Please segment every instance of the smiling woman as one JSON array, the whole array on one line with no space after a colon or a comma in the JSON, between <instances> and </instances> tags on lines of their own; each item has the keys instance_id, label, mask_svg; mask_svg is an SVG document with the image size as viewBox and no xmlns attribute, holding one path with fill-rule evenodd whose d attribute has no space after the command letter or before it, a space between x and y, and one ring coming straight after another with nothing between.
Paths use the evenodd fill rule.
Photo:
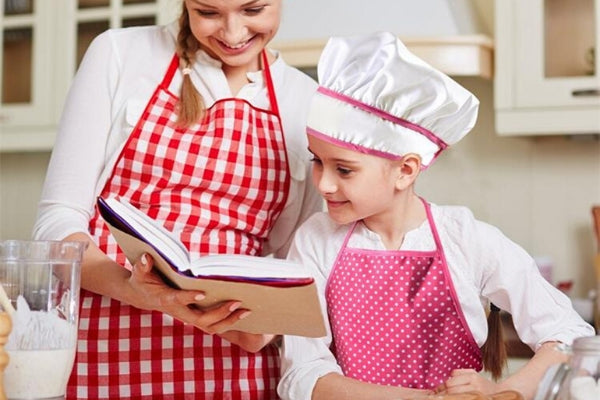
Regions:
<instances>
[{"instance_id":1,"label":"smiling woman","mask_svg":"<svg viewBox=\"0 0 600 400\"><path fill-rule=\"evenodd\" d=\"M222 62L222 68L234 95L247 83L246 72L260 70L259 55L275 35L279 27L281 10L281 0L226 1L218 0L185 0L180 22L181 27L178 38L178 52L181 64L188 69L192 62L192 56L200 46L209 56ZM194 87L188 74L185 74L182 92L184 99L188 96L195 101L184 102L179 120L187 124L202 115L203 110L196 107L200 96ZM269 63L274 60L274 56L268 54Z\"/></svg>"},{"instance_id":2,"label":"smiling woman","mask_svg":"<svg viewBox=\"0 0 600 400\"><path fill-rule=\"evenodd\" d=\"M124 199L175 234L195 258L208 254L285 255L295 228L315 211L322 209L320 199L306 178L310 167L304 131L309 100L317 84L303 73L287 65L277 52L265 49L279 27L281 0L184 0L179 24L108 30L93 41L83 59L68 97L44 187L33 235L39 239L66 239L90 242L82 263L82 293L78 353L67 391L67 399L134 398L273 399L279 375L279 358L273 335L256 335L230 330L234 323L254 312L231 295L231 299L209 309L198 306L208 293L170 288L154 270L152 257L146 255L130 265L95 207L96 197Z\"/></svg>"}]
</instances>

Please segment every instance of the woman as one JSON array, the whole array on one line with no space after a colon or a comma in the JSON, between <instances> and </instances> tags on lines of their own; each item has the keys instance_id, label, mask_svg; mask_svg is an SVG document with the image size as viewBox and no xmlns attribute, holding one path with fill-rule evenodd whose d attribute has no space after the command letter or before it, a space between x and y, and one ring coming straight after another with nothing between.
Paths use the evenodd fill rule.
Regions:
<instances>
[{"instance_id":1,"label":"woman","mask_svg":"<svg viewBox=\"0 0 600 400\"><path fill-rule=\"evenodd\" d=\"M96 197L122 197L177 234L194 255L225 253L284 256L294 228L321 206L321 201L305 178L309 166L304 131L308 100L317 87L311 79L285 64L279 55L264 49L279 27L281 0L185 0L178 25L110 30L96 38L86 53L68 96L43 191L33 236L37 238L90 241L82 265L82 295L78 352L67 392L67 398L182 398L186 397L248 399L274 398L278 371L277 350L270 335L254 335L226 330L246 313L234 299L213 310L201 310L193 306L204 293L170 289L152 270L152 258L144 256L132 266L128 264L94 206Z\"/></svg>"}]
</instances>

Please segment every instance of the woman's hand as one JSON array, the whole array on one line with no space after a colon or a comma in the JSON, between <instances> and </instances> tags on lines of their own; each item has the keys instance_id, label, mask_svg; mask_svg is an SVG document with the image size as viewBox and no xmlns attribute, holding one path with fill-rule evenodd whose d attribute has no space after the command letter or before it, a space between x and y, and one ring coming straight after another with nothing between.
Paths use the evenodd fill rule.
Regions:
<instances>
[{"instance_id":1,"label":"woman's hand","mask_svg":"<svg viewBox=\"0 0 600 400\"><path fill-rule=\"evenodd\" d=\"M143 255L133 266L129 280L129 285L133 293L131 304L138 308L148 310L156 310L167 314L185 323L193 325L210 334L216 334L224 332L232 325L240 319L245 318L250 312L239 308L241 303L235 300L229 301L207 309L196 307L197 303L206 298L201 291L183 290L170 287L164 281L153 269L153 258L148 255Z\"/></svg>"},{"instance_id":2,"label":"woman's hand","mask_svg":"<svg viewBox=\"0 0 600 400\"><path fill-rule=\"evenodd\" d=\"M239 301L231 300L209 309L202 309L198 306L198 302L205 298L201 291L182 290L169 287L153 269L153 258L148 255L139 259L133 266L132 272L118 264L105 255L86 233L75 233L64 239L89 243L82 260L81 287L91 291L120 301L140 309L160 311L169 315L178 320L196 327L209 334L216 334L250 352L256 352L273 340L274 335L258 335L229 330L234 323L249 315L250 311L242 309Z\"/></svg>"},{"instance_id":3,"label":"woman's hand","mask_svg":"<svg viewBox=\"0 0 600 400\"><path fill-rule=\"evenodd\" d=\"M206 297L201 291L184 290L172 288L165 284L162 278L153 271L153 259L148 255L143 255L133 266L129 282L136 295L138 303L133 305L141 309L156 310L167 314L185 323L193 325L209 334L216 334L250 352L257 352L273 340L274 335L261 335L228 330L234 323L250 315L251 311L240 308L241 302L235 300L227 301L209 308L198 307L197 303Z\"/></svg>"},{"instance_id":4,"label":"woman's hand","mask_svg":"<svg viewBox=\"0 0 600 400\"><path fill-rule=\"evenodd\" d=\"M441 385L436 388L436 394L452 394L468 392L480 392L486 395L497 393L503 389L500 384L490 381L473 369L456 369L451 372L450 377Z\"/></svg>"}]
</instances>

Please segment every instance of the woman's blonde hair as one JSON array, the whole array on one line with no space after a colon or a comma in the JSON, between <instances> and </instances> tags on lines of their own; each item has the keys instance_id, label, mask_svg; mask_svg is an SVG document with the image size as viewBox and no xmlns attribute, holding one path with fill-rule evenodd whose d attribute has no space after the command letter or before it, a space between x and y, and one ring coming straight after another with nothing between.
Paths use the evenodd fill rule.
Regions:
<instances>
[{"instance_id":1,"label":"woman's blonde hair","mask_svg":"<svg viewBox=\"0 0 600 400\"><path fill-rule=\"evenodd\" d=\"M205 104L201 95L196 89L192 82L189 72L183 74L183 80L178 107L178 125L188 127L198 121L203 117L205 110ZM179 58L180 68L185 69L191 67L195 55L199 48L199 43L191 31L189 20L189 15L184 1L182 7L182 12L179 19L179 32L177 38L177 44L176 51Z\"/></svg>"}]
</instances>

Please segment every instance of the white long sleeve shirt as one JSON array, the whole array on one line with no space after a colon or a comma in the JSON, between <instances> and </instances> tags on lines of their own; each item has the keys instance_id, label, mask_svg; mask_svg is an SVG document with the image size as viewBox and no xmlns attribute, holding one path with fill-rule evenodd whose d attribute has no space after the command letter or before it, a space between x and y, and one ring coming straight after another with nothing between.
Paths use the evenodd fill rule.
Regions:
<instances>
[{"instance_id":1,"label":"white long sleeve shirt","mask_svg":"<svg viewBox=\"0 0 600 400\"><path fill-rule=\"evenodd\" d=\"M501 233L497 228L477 220L466 207L438 206L431 204L431 210L440 238L452 281L469 328L479 346L483 345L487 337L487 320L485 306L490 301L512 314L514 325L521 340L535 350L546 341L557 341L569 344L577 337L594 335L594 329L575 312L568 297L548 283L540 274L535 262L524 250ZM282 353L282 377L277 391L283 399L298 400L309 400L317 379L329 373L343 374L330 349L332 339L330 330L324 338L285 337ZM310 218L297 232L288 258L304 263L314 274L326 318L325 288L335 260L351 225L338 225L329 218L326 213L319 213ZM406 234L400 250L426 251L435 249L435 243L428 224L426 220L420 227ZM378 235L359 223L348 242L348 247L381 250L386 250Z\"/></svg>"},{"instance_id":2,"label":"white long sleeve shirt","mask_svg":"<svg viewBox=\"0 0 600 400\"><path fill-rule=\"evenodd\" d=\"M166 26L140 27L110 30L98 36L90 46L75 77L66 101L42 194L33 234L35 239L61 239L73 233L88 231L88 223L94 211L95 200L109 177L121 151L157 85L161 82L175 51L176 24ZM264 250L265 254L274 252L276 256L285 256L295 228L312 213L322 209L322 200L312 185L309 172L310 166L305 129L309 101L317 86L316 82L301 72L291 67L277 54L277 58L270 67L285 137L291 176L290 192L284 210L274 226ZM193 66L192 79L208 107L220 99L233 97L219 61L200 51ZM248 73L249 83L235 96L247 100L256 107L270 108L262 71ZM170 87L171 91L178 94L182 79L181 72L177 70Z\"/></svg>"}]
</instances>

